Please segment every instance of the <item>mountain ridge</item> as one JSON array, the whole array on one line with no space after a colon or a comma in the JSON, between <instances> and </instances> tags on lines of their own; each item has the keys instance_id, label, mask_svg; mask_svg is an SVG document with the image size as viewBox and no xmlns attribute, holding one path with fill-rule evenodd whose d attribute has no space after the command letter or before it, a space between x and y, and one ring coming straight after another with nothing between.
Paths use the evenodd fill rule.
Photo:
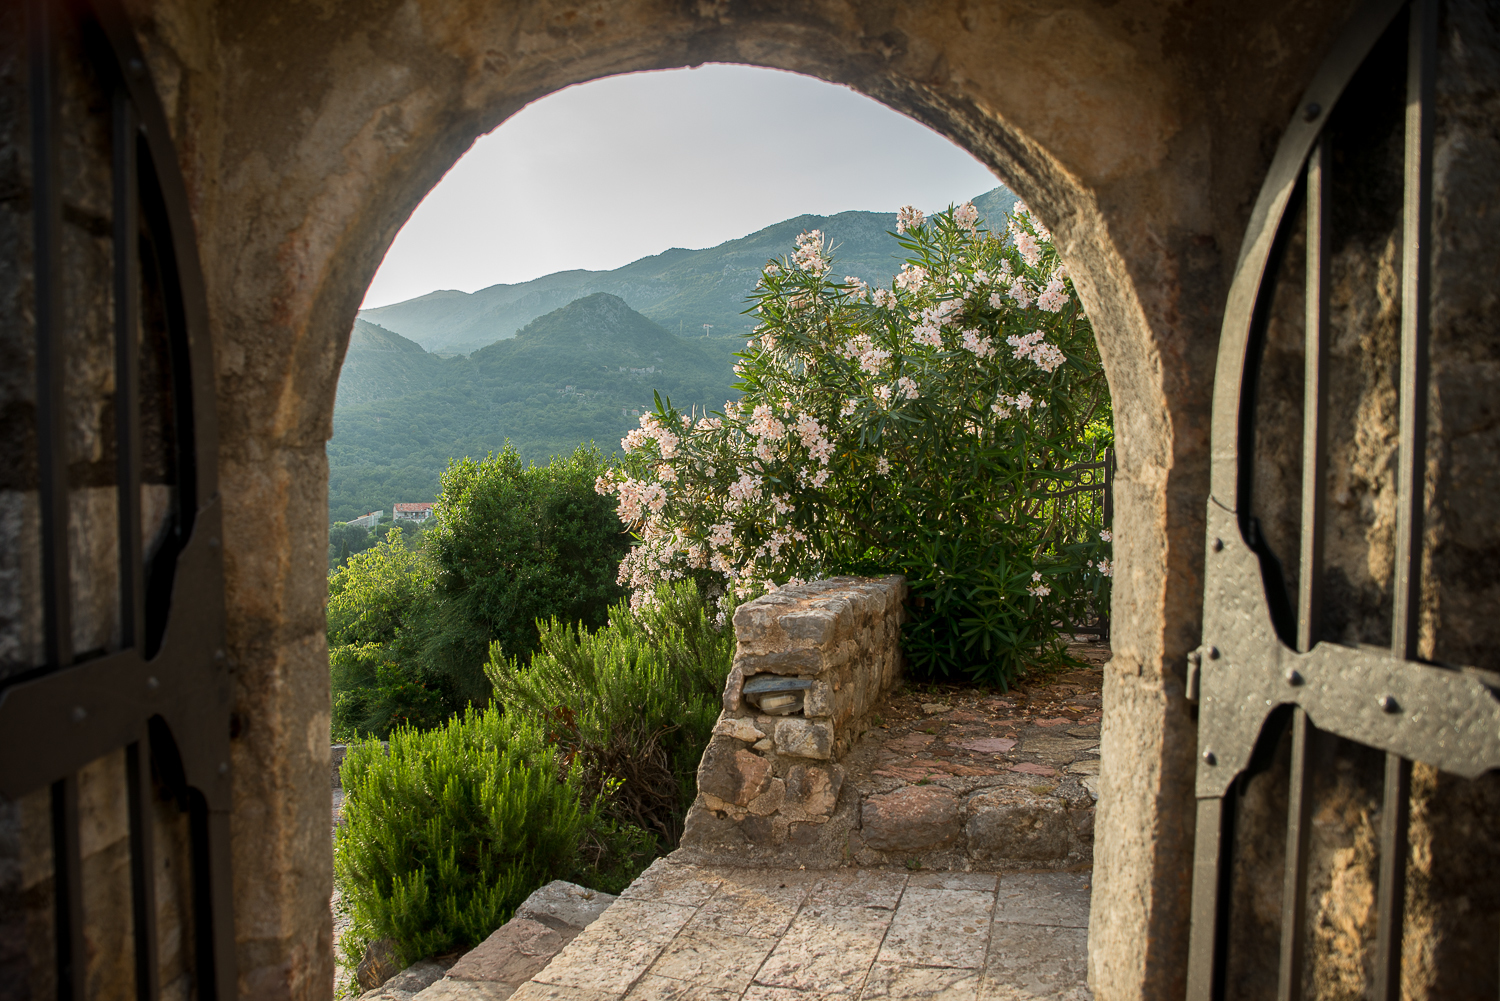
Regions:
<instances>
[{"instance_id":1,"label":"mountain ridge","mask_svg":"<svg viewBox=\"0 0 1500 1001\"><path fill-rule=\"evenodd\" d=\"M743 337L754 325L741 314L767 260L788 254L796 235L807 229L822 229L833 245L841 275L855 275L874 285L886 285L905 257L891 233L895 228L896 214L851 210L829 216L801 214L702 250L671 248L608 271L573 270L556 272L526 282L494 284L470 293L454 290L436 290L408 300L360 311L358 316L419 343L431 353L468 354L496 341L510 338L530 321L573 300L597 292L609 292L666 329L681 334L695 333L708 323L718 336ZM985 219L1010 211L1017 198L1002 186L972 199Z\"/></svg>"}]
</instances>

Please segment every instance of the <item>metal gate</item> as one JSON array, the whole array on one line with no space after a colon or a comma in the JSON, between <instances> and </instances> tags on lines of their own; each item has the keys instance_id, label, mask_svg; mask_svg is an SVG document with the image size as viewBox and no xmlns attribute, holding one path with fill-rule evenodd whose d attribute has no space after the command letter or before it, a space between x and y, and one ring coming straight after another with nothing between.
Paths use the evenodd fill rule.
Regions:
<instances>
[{"instance_id":1,"label":"metal gate","mask_svg":"<svg viewBox=\"0 0 1500 1001\"><path fill-rule=\"evenodd\" d=\"M2 542L19 583L8 595L18 608L0 627L0 795L16 870L44 870L0 894L7 932L23 932L24 957L0 972L5 997L161 996L167 975L173 995L228 999L235 991L229 850L231 682L225 651L213 372L202 281L186 193L164 108L132 28L114 0L28 0L5 10L2 89L10 160L3 181L4 351L22 372L5 383L6 445L0 489L12 518Z\"/></svg>"},{"instance_id":2,"label":"metal gate","mask_svg":"<svg viewBox=\"0 0 1500 1001\"><path fill-rule=\"evenodd\" d=\"M1208 507L1203 646L1188 658L1187 697L1198 704L1197 811L1188 997L1194 1001L1224 998L1235 894L1246 894L1231 863L1238 830L1234 818L1249 780L1276 765L1284 787L1285 846L1276 845L1280 887L1279 956L1269 933L1264 942L1269 977L1227 993L1294 999L1304 995L1309 830L1312 826L1312 742L1323 734L1384 756L1383 794L1370 814L1378 831L1373 956L1366 996L1385 1001L1400 998L1410 789L1413 761L1470 779L1500 765L1500 679L1490 672L1425 662L1418 658L1424 502L1433 203L1434 73L1439 12L1437 0L1376 0L1356 17L1317 74L1283 137L1254 210L1227 306L1215 383L1211 498ZM1338 171L1353 171L1362 144L1388 113L1393 162L1392 210L1399 232L1399 360L1395 520L1385 646L1339 642L1326 626L1325 530L1329 516L1328 424L1345 416L1329 410L1329 393L1337 378L1330 368L1330 231L1352 210L1338 199L1376 198L1379 184L1337 185ZM1300 410L1283 435L1268 429L1272 383L1288 374L1266 360L1273 327L1300 312ZM1257 511L1257 495L1283 486L1290 525L1279 546ZM1284 478L1268 455L1278 447L1289 455Z\"/></svg>"}]
</instances>

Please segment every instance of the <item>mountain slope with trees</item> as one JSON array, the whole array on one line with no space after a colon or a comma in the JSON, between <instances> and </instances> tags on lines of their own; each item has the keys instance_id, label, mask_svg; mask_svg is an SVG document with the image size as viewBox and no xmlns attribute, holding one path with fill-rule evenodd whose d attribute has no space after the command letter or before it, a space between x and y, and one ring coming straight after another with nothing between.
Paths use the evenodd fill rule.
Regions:
<instances>
[{"instance_id":1,"label":"mountain slope with trees","mask_svg":"<svg viewBox=\"0 0 1500 1001\"><path fill-rule=\"evenodd\" d=\"M821 229L828 237L843 272L879 286L887 284L904 256L890 232L895 229L895 213L852 211L829 216L804 215L779 222L741 238L699 251L675 248L607 272L563 271L524 283L491 286L472 293L443 289L407 301L361 311L360 317L421 344L428 351L439 354L465 354L511 336L535 318L592 293L609 292L676 335L702 336L705 324L713 325L707 338L743 339L754 323L741 313L766 261L788 253L796 236L806 229ZM1000 217L1015 204L1015 196L1001 186L973 199L983 218Z\"/></svg>"},{"instance_id":2,"label":"mountain slope with trees","mask_svg":"<svg viewBox=\"0 0 1500 1001\"><path fill-rule=\"evenodd\" d=\"M659 392L680 406L719 410L730 393L732 355L701 340L678 338L607 293L595 293L534 320L515 337L492 345L466 358L441 358L364 320L352 339L334 415L334 435L329 445L331 519L338 523L399 501L427 501L437 494L439 475L452 457L480 458L511 441L523 459L544 462L552 455L569 455L580 442L593 440L609 454Z\"/></svg>"}]
</instances>

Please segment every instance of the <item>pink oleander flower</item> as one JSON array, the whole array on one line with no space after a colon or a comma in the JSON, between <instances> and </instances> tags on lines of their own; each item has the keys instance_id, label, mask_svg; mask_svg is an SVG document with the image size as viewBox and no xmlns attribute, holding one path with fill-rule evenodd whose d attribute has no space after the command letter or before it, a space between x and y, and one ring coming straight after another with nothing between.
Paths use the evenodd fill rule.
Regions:
<instances>
[{"instance_id":1,"label":"pink oleander flower","mask_svg":"<svg viewBox=\"0 0 1500 1001\"><path fill-rule=\"evenodd\" d=\"M911 229L921 227L926 220L923 212L910 205L899 208L897 215L897 233L905 233Z\"/></svg>"},{"instance_id":2,"label":"pink oleander flower","mask_svg":"<svg viewBox=\"0 0 1500 1001\"><path fill-rule=\"evenodd\" d=\"M916 292L927 282L929 275L926 269L916 265L903 264L901 272L894 279L896 286L910 292Z\"/></svg>"},{"instance_id":3,"label":"pink oleander flower","mask_svg":"<svg viewBox=\"0 0 1500 1001\"><path fill-rule=\"evenodd\" d=\"M793 256L794 262L802 269L816 275L821 275L827 272L830 266L824 246L824 235L821 230L805 231L796 238L796 251Z\"/></svg>"},{"instance_id":4,"label":"pink oleander flower","mask_svg":"<svg viewBox=\"0 0 1500 1001\"><path fill-rule=\"evenodd\" d=\"M1026 335L1011 335L1006 341L1012 346L1015 358L1029 360L1050 374L1066 361L1066 356L1056 346L1044 341L1045 333L1041 329Z\"/></svg>"},{"instance_id":5,"label":"pink oleander flower","mask_svg":"<svg viewBox=\"0 0 1500 1001\"><path fill-rule=\"evenodd\" d=\"M878 474L884 476L890 474L890 464L886 457L882 457L878 458L876 466Z\"/></svg>"},{"instance_id":6,"label":"pink oleander flower","mask_svg":"<svg viewBox=\"0 0 1500 1001\"><path fill-rule=\"evenodd\" d=\"M1102 529L1099 534L1100 540L1107 543L1112 542L1112 532L1108 529Z\"/></svg>"},{"instance_id":7,"label":"pink oleander flower","mask_svg":"<svg viewBox=\"0 0 1500 1001\"><path fill-rule=\"evenodd\" d=\"M664 482L675 483L678 479L678 475L675 469L669 465L664 463L657 466L656 471L658 479Z\"/></svg>"},{"instance_id":8,"label":"pink oleander flower","mask_svg":"<svg viewBox=\"0 0 1500 1001\"><path fill-rule=\"evenodd\" d=\"M976 330L964 330L962 334L962 342L965 349L982 358L992 357L996 352L995 346L991 339L980 336Z\"/></svg>"},{"instance_id":9,"label":"pink oleander flower","mask_svg":"<svg viewBox=\"0 0 1500 1001\"><path fill-rule=\"evenodd\" d=\"M616 485L615 481L603 475L596 477L594 488L597 494L604 495L609 495L614 493L616 489Z\"/></svg>"},{"instance_id":10,"label":"pink oleander flower","mask_svg":"<svg viewBox=\"0 0 1500 1001\"><path fill-rule=\"evenodd\" d=\"M858 408L858 402L851 398L846 398L841 405L840 410L840 416L846 418L854 413Z\"/></svg>"},{"instance_id":11,"label":"pink oleander flower","mask_svg":"<svg viewBox=\"0 0 1500 1001\"><path fill-rule=\"evenodd\" d=\"M1041 250L1036 238L1023 230L1016 233L1014 238L1017 249L1028 266L1034 267L1039 263L1041 256Z\"/></svg>"},{"instance_id":12,"label":"pink oleander flower","mask_svg":"<svg viewBox=\"0 0 1500 1001\"><path fill-rule=\"evenodd\" d=\"M888 289L876 289L872 295L874 304L878 307L889 309L897 308L898 302L896 295Z\"/></svg>"},{"instance_id":13,"label":"pink oleander flower","mask_svg":"<svg viewBox=\"0 0 1500 1001\"><path fill-rule=\"evenodd\" d=\"M1009 297L1022 309L1029 308L1034 299L1023 279L1017 278L1012 284L1008 292Z\"/></svg>"},{"instance_id":14,"label":"pink oleander flower","mask_svg":"<svg viewBox=\"0 0 1500 1001\"><path fill-rule=\"evenodd\" d=\"M959 226L972 233L975 229L979 218L979 213L971 201L965 203L954 210L953 219Z\"/></svg>"},{"instance_id":15,"label":"pink oleander flower","mask_svg":"<svg viewBox=\"0 0 1500 1001\"><path fill-rule=\"evenodd\" d=\"M909 377L903 376L897 380L896 386L898 395L907 399L916 399L920 394L916 382Z\"/></svg>"}]
</instances>

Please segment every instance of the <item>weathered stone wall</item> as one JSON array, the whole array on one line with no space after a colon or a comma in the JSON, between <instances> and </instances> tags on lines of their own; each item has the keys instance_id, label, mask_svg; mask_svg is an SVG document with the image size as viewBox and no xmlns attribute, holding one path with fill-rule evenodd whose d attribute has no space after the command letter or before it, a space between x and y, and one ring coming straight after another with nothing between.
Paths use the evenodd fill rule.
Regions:
<instances>
[{"instance_id":1,"label":"weathered stone wall","mask_svg":"<svg viewBox=\"0 0 1500 1001\"><path fill-rule=\"evenodd\" d=\"M725 840L768 846L814 843L834 813L846 773L839 762L865 729L870 710L900 679L901 656L899 643L906 588L903 577L878 579L838 578L786 587L738 607L733 618L738 648L724 694L724 709L698 769L699 794L687 817L682 843L690 849ZM809 679L803 709L792 715L763 715L743 692L746 681L763 674Z\"/></svg>"}]
</instances>

